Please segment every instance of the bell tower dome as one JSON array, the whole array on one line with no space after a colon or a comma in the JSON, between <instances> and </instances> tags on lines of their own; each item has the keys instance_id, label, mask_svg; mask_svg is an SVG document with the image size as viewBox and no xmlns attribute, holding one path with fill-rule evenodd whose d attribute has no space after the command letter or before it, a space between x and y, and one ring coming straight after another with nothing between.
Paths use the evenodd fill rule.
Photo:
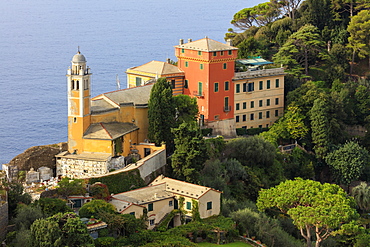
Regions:
<instances>
[{"instance_id":1,"label":"bell tower dome","mask_svg":"<svg viewBox=\"0 0 370 247\"><path fill-rule=\"evenodd\" d=\"M91 121L91 99L90 101L91 93L91 75L90 68L86 66L86 57L78 50L77 54L74 55L71 62L71 67L68 68L67 73L68 110L68 149L70 153L78 154L83 152L83 142L82 138L84 133L90 125Z\"/></svg>"}]
</instances>

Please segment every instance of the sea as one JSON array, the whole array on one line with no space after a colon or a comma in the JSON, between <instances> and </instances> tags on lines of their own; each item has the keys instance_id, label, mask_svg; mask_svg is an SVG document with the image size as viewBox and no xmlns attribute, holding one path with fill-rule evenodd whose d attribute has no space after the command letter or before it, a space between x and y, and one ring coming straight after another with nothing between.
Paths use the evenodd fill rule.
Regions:
<instances>
[{"instance_id":1,"label":"sea","mask_svg":"<svg viewBox=\"0 0 370 247\"><path fill-rule=\"evenodd\" d=\"M179 44L179 39L195 40L207 37L224 43L224 35L231 26L230 22L236 12L244 8L251 7L267 0L149 0L109 0L105 1L89 0L14 0L8 1L0 0L0 166L9 162L12 158L33 146L51 144L67 141L67 97L66 72L73 56L79 49L85 56L93 74L92 79L92 96L117 89L117 77L122 88L126 88L126 69L146 63L153 60L164 61L168 58L175 60L174 46Z\"/></svg>"}]
</instances>

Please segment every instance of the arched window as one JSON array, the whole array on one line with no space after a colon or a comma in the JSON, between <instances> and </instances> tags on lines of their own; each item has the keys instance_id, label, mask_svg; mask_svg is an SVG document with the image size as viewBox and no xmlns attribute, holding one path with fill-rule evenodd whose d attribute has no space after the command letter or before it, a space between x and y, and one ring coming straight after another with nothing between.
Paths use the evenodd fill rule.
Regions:
<instances>
[{"instance_id":1,"label":"arched window","mask_svg":"<svg viewBox=\"0 0 370 247\"><path fill-rule=\"evenodd\" d=\"M77 79L76 84L76 88L74 89L79 90L79 81Z\"/></svg>"},{"instance_id":2,"label":"arched window","mask_svg":"<svg viewBox=\"0 0 370 247\"><path fill-rule=\"evenodd\" d=\"M74 83L75 83L73 79L71 82L71 83L70 87L71 85L71 90L74 90Z\"/></svg>"}]
</instances>

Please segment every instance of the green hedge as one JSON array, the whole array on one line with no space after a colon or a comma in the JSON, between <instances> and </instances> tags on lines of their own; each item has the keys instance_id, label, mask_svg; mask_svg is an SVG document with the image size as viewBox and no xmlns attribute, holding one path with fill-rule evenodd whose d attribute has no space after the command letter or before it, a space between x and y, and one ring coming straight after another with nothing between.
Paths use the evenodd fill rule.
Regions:
<instances>
[{"instance_id":1,"label":"green hedge","mask_svg":"<svg viewBox=\"0 0 370 247\"><path fill-rule=\"evenodd\" d=\"M248 129L244 128L237 128L236 131L237 135L241 136L244 135L257 135L263 132L268 131L268 128L252 128Z\"/></svg>"},{"instance_id":2,"label":"green hedge","mask_svg":"<svg viewBox=\"0 0 370 247\"><path fill-rule=\"evenodd\" d=\"M201 134L204 136L211 136L213 131L213 129L211 128L203 128L205 129L201 129Z\"/></svg>"},{"instance_id":3,"label":"green hedge","mask_svg":"<svg viewBox=\"0 0 370 247\"><path fill-rule=\"evenodd\" d=\"M109 192L115 194L124 192L128 191L145 186L145 182L144 181L141 177L138 169L134 169L136 170L127 171L102 177L96 178L91 178L89 181L90 184L93 184L97 182L100 182L108 186Z\"/></svg>"}]
</instances>

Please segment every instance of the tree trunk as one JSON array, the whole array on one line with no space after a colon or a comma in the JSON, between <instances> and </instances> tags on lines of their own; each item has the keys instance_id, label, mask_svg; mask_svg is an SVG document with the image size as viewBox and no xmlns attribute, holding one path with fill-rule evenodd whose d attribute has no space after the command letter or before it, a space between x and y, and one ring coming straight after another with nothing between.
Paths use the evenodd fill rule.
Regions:
<instances>
[{"instance_id":1,"label":"tree trunk","mask_svg":"<svg viewBox=\"0 0 370 247\"><path fill-rule=\"evenodd\" d=\"M353 51L351 64L350 69L350 76L352 76L353 68L354 61L355 57L355 48Z\"/></svg>"},{"instance_id":2,"label":"tree trunk","mask_svg":"<svg viewBox=\"0 0 370 247\"><path fill-rule=\"evenodd\" d=\"M308 77L308 51L306 47L304 54L305 59L304 57L305 63L305 73Z\"/></svg>"}]
</instances>

